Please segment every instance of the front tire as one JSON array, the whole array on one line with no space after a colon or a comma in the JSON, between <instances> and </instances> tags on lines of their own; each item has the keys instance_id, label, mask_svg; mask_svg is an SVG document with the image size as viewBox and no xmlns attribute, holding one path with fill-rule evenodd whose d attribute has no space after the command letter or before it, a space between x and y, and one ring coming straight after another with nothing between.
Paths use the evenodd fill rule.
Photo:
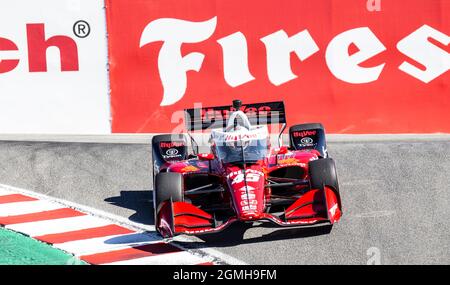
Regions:
<instances>
[{"instance_id":1,"label":"front tire","mask_svg":"<svg viewBox=\"0 0 450 285\"><path fill-rule=\"evenodd\" d=\"M325 159L320 159L309 162L309 169L310 183L311 189L321 189L325 186L331 187L339 194L339 187L336 169L334 160L330 158L323 158Z\"/></svg>"}]
</instances>

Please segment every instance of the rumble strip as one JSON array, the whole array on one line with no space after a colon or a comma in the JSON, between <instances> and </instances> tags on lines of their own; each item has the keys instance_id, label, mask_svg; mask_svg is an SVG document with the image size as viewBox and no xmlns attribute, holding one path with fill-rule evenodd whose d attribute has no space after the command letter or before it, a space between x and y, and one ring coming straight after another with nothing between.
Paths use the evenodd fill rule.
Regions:
<instances>
[{"instance_id":1,"label":"rumble strip","mask_svg":"<svg viewBox=\"0 0 450 285\"><path fill-rule=\"evenodd\" d=\"M85 211L61 202L59 199L55 199L28 191L0 184L0 226L13 231L21 233L51 245L56 248L69 253L90 264L133 265L141 265L172 264L177 265L214 264L214 258L212 257L185 250L173 243L162 240L154 231L139 229L127 223L127 224Z\"/></svg>"}]
</instances>

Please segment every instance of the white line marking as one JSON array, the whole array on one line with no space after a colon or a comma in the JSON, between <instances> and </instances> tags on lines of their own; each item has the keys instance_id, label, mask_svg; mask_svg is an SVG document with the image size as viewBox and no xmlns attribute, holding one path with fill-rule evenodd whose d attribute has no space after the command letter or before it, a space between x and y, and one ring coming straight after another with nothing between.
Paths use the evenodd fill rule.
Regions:
<instances>
[{"instance_id":1,"label":"white line marking","mask_svg":"<svg viewBox=\"0 0 450 285\"><path fill-rule=\"evenodd\" d=\"M10 191L6 189L0 188L0 196L11 195L11 194L15 194L15 193Z\"/></svg>"},{"instance_id":2,"label":"white line marking","mask_svg":"<svg viewBox=\"0 0 450 285\"><path fill-rule=\"evenodd\" d=\"M65 207L60 204L52 203L47 201L41 200L35 201L30 201L10 203L4 204L0 204L0 217L28 214L58 209Z\"/></svg>"},{"instance_id":3,"label":"white line marking","mask_svg":"<svg viewBox=\"0 0 450 285\"><path fill-rule=\"evenodd\" d=\"M4 226L8 229L26 234L30 236L38 236L50 234L62 233L66 232L91 228L109 225L112 223L110 221L102 219L87 215L81 216L66 218L24 223L8 225Z\"/></svg>"},{"instance_id":4,"label":"white line marking","mask_svg":"<svg viewBox=\"0 0 450 285\"><path fill-rule=\"evenodd\" d=\"M150 244L162 241L156 240L151 236L147 234L137 233L132 233L132 234L109 236L70 242L52 245L55 247L71 253L77 256L88 255L122 249L146 244Z\"/></svg>"},{"instance_id":5,"label":"white line marking","mask_svg":"<svg viewBox=\"0 0 450 285\"><path fill-rule=\"evenodd\" d=\"M183 251L184 252L171 253L134 259L121 261L105 264L106 265L191 265L209 262L213 261L210 259L204 258L191 254L187 252Z\"/></svg>"}]
</instances>

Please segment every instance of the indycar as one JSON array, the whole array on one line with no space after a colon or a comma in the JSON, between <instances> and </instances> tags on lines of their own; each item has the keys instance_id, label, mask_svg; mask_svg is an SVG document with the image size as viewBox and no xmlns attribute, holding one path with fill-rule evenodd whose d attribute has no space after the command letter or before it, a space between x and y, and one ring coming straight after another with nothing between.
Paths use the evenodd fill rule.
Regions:
<instances>
[{"instance_id":1,"label":"indycar","mask_svg":"<svg viewBox=\"0 0 450 285\"><path fill-rule=\"evenodd\" d=\"M281 145L281 136L286 126L285 108L283 101L242 105L241 100L234 100L233 105L208 108L186 109L187 134L169 134L157 135L152 138L152 151L154 167L154 188L153 195L155 222L156 229L163 238L169 238L182 234L197 236L220 232L235 222L253 223L258 222L268 222L280 227L302 227L314 225L325 225L330 226L339 221L342 215L342 209L335 163L328 156L324 129L321 123L313 123L294 125L289 128L289 145ZM198 145L191 134L192 130L210 130L210 153L198 153ZM268 124L282 124L278 147L271 147Z\"/></svg>"}]
</instances>

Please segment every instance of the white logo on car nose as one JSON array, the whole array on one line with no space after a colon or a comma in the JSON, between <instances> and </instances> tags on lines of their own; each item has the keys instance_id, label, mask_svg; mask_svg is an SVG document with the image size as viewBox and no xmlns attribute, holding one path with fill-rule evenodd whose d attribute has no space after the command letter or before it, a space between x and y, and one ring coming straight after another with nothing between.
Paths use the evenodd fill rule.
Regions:
<instances>
[{"instance_id":1,"label":"white logo on car nose","mask_svg":"<svg viewBox=\"0 0 450 285\"><path fill-rule=\"evenodd\" d=\"M178 154L178 150L174 148L172 148L166 151L167 156L168 155L176 155Z\"/></svg>"},{"instance_id":2,"label":"white logo on car nose","mask_svg":"<svg viewBox=\"0 0 450 285\"><path fill-rule=\"evenodd\" d=\"M301 143L304 145L312 144L313 143L313 139L309 137L305 137L301 139Z\"/></svg>"}]
</instances>

